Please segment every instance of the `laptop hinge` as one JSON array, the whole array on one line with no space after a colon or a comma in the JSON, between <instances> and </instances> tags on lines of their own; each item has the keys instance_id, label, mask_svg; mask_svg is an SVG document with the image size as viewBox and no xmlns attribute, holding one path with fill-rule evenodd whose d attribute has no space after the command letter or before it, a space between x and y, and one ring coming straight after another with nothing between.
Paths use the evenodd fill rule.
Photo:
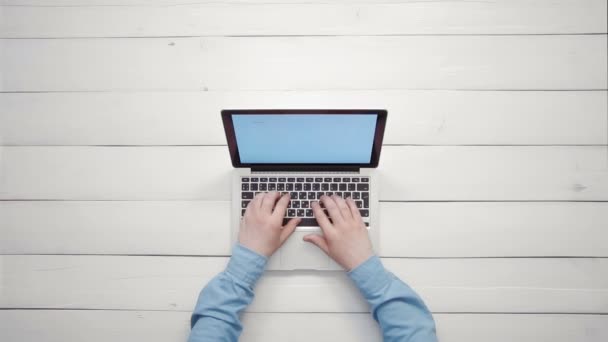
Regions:
<instances>
[{"instance_id":1,"label":"laptop hinge","mask_svg":"<svg viewBox=\"0 0 608 342\"><path fill-rule=\"evenodd\" d=\"M349 172L356 173L360 172L360 167L352 166L304 166L306 167L298 166L283 165L279 166L257 166L251 167L251 172Z\"/></svg>"}]
</instances>

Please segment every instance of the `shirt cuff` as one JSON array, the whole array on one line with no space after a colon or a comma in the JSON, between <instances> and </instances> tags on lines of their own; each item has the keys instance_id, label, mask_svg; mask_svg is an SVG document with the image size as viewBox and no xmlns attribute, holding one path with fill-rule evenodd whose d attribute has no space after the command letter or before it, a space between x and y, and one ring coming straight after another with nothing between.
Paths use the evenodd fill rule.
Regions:
<instances>
[{"instance_id":1,"label":"shirt cuff","mask_svg":"<svg viewBox=\"0 0 608 342\"><path fill-rule=\"evenodd\" d=\"M374 255L369 258L364 262L349 272L348 275L354 282L361 292L365 295L372 294L378 291L391 281L391 275L383 266L379 258Z\"/></svg>"},{"instance_id":2,"label":"shirt cuff","mask_svg":"<svg viewBox=\"0 0 608 342\"><path fill-rule=\"evenodd\" d=\"M243 282L250 287L253 288L255 284L264 272L268 259L268 258L253 251L240 244L236 244L229 262L226 268L226 273Z\"/></svg>"}]
</instances>

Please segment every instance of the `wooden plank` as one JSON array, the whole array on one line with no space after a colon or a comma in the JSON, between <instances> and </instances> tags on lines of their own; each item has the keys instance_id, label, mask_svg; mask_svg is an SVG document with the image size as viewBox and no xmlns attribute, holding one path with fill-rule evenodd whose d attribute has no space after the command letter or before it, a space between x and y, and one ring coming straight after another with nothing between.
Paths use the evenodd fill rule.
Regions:
<instances>
[{"instance_id":1,"label":"wooden plank","mask_svg":"<svg viewBox=\"0 0 608 342\"><path fill-rule=\"evenodd\" d=\"M229 202L199 201L86 201L82 202L64 201L1 201L0 206L0 254L91 254L188 255L227 256L231 252ZM544 202L534 203L409 203L381 202L381 226L380 243L375 250L384 257L498 257L547 256L608 257L608 247L604 242L608 240L608 203L548 203Z\"/></svg>"},{"instance_id":2,"label":"wooden plank","mask_svg":"<svg viewBox=\"0 0 608 342\"><path fill-rule=\"evenodd\" d=\"M226 144L219 113L224 108L386 108L389 112L389 123L386 130L385 144L466 145L526 145L607 144L608 91L575 91L571 92L537 91L417 91L373 90L369 91L320 91L300 92L278 91L242 92L181 92L39 93L0 93L0 135L5 145L219 145Z\"/></svg>"},{"instance_id":3,"label":"wooden plank","mask_svg":"<svg viewBox=\"0 0 608 342\"><path fill-rule=\"evenodd\" d=\"M173 6L154 5L132 6L39 6L9 6L4 9L5 16L0 28L3 38L78 37L129 37L174 36L267 35L388 35L411 34L529 34L606 33L606 0L559 0L538 0L533 3L529 1L498 0L490 3L474 2L416 2L394 3L309 3L287 4L274 3L250 4L229 2L208 4L196 3Z\"/></svg>"},{"instance_id":4,"label":"wooden plank","mask_svg":"<svg viewBox=\"0 0 608 342\"><path fill-rule=\"evenodd\" d=\"M385 146L378 172L380 184L380 201L417 201L544 200L608 200L608 154L605 146L492 147ZM3 162L0 166L0 199L127 200L228 200L230 196L230 177L232 168L226 146L136 147L29 147L3 147ZM39 176L44 169L44 177Z\"/></svg>"},{"instance_id":5,"label":"wooden plank","mask_svg":"<svg viewBox=\"0 0 608 342\"><path fill-rule=\"evenodd\" d=\"M77 342L85 335L88 342L125 341L147 341L151 342L186 341L189 331L189 312L160 312L146 311L128 312L106 311L44 311L12 310L0 312L0 335L7 341ZM570 342L575 341L604 342L608 337L605 327L608 322L608 315L553 315L531 314L526 315L482 314L434 314L439 338L445 342L513 342ZM346 341L360 342L381 341L378 326L368 314L306 313L278 314L274 313L246 313L243 318L244 330L240 341L314 341L323 342Z\"/></svg>"},{"instance_id":6,"label":"wooden plank","mask_svg":"<svg viewBox=\"0 0 608 342\"><path fill-rule=\"evenodd\" d=\"M201 287L226 265L227 258L116 256L48 256L4 255L4 294L0 301L0 308L118 309L125 310L192 310ZM413 287L425 300L434 312L455 312L608 313L608 259L587 258L575 259L562 258L452 259L408 259L391 258L383 260L385 266ZM369 308L344 272L269 271L256 286L256 298L248 310L252 312L366 312Z\"/></svg>"},{"instance_id":7,"label":"wooden plank","mask_svg":"<svg viewBox=\"0 0 608 342\"><path fill-rule=\"evenodd\" d=\"M607 89L607 42L604 35L585 35L563 36L547 35L527 36L401 36L363 37L270 37L83 39L6 39L0 41L4 47L1 64L4 71L4 91L187 90L315 90L398 89Z\"/></svg>"}]
</instances>

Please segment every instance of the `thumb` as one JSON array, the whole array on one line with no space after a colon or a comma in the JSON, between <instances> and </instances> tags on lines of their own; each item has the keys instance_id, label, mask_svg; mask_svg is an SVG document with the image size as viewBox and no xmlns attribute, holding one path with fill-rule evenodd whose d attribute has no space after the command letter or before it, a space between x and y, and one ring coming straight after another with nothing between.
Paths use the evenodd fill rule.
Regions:
<instances>
[{"instance_id":1,"label":"thumb","mask_svg":"<svg viewBox=\"0 0 608 342\"><path fill-rule=\"evenodd\" d=\"M315 245L322 250L328 255L329 255L329 250L328 246L327 241L323 236L316 234L310 234L303 237L304 241L311 243Z\"/></svg>"},{"instance_id":2,"label":"thumb","mask_svg":"<svg viewBox=\"0 0 608 342\"><path fill-rule=\"evenodd\" d=\"M282 229L280 237L280 240L281 244L285 241L286 241L289 236L294 232L297 226L301 221L301 218L292 218Z\"/></svg>"}]
</instances>

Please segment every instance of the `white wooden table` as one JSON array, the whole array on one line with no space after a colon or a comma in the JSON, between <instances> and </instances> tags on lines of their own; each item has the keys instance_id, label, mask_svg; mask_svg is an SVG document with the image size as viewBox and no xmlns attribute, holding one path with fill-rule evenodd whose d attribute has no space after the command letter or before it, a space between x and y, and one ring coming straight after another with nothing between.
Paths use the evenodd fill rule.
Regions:
<instances>
[{"instance_id":1,"label":"white wooden table","mask_svg":"<svg viewBox=\"0 0 608 342\"><path fill-rule=\"evenodd\" d=\"M606 0L387 1L289 0L262 2L250 0L3 0L0 9L0 332L0 341L150 341L185 341L190 313L201 287L224 267L231 250L229 238L229 159L219 113L222 108L334 108L381 107L390 110L381 162L381 242L377 249L387 267L418 290L434 313L442 342L608 342L608 112ZM256 298L245 315L244 341L379 341L381 336L362 299L342 272L270 272L258 283Z\"/></svg>"}]
</instances>

